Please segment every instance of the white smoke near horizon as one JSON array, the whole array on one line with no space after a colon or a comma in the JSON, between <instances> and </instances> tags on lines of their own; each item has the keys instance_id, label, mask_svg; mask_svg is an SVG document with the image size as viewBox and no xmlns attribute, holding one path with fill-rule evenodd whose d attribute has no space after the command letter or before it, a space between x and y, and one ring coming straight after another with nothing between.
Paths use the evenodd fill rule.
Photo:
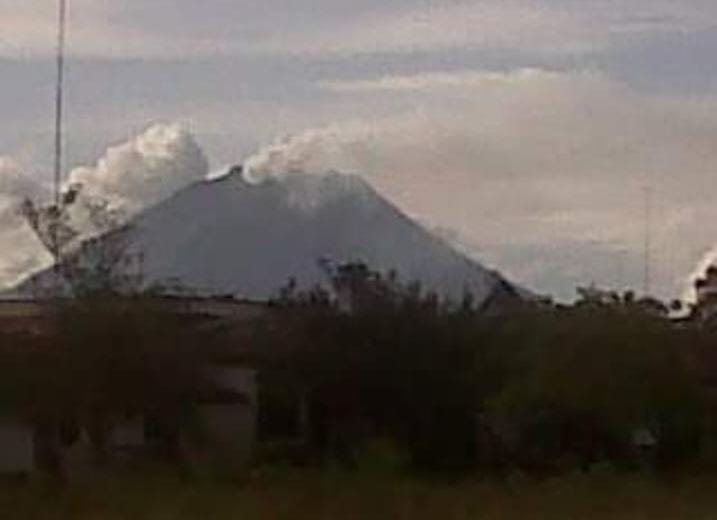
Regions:
<instances>
[{"instance_id":1,"label":"white smoke near horizon","mask_svg":"<svg viewBox=\"0 0 717 520\"><path fill-rule=\"evenodd\" d=\"M209 172L209 165L206 156L191 134L178 124L156 124L149 127L141 134L124 143L110 147L94 166L76 168L70 174L67 181L67 186L79 186L84 196L106 200L113 206L132 213L154 204L169 196L180 188L205 178Z\"/></svg>"},{"instance_id":2,"label":"white smoke near horizon","mask_svg":"<svg viewBox=\"0 0 717 520\"><path fill-rule=\"evenodd\" d=\"M682 301L689 305L695 304L697 300L696 282L705 276L708 269L713 266L717 266L717 245L706 253L702 257L695 268L686 281L686 285L682 297Z\"/></svg>"},{"instance_id":3,"label":"white smoke near horizon","mask_svg":"<svg viewBox=\"0 0 717 520\"><path fill-rule=\"evenodd\" d=\"M11 158L4 156L0 156L0 229L7 229L17 225L20 218L18 208L24 198L41 198L45 196L45 191L41 185L33 180L30 176L23 174L20 164Z\"/></svg>"},{"instance_id":4,"label":"white smoke near horizon","mask_svg":"<svg viewBox=\"0 0 717 520\"><path fill-rule=\"evenodd\" d=\"M35 237L33 232L21 216L19 212L20 205L25 197L44 198L47 194L43 186L33 180L29 175L23 174L21 165L9 157L0 156L0 247L2 251L0 258L0 285L8 285L19 281L26 273L49 266L51 262L51 258Z\"/></svg>"},{"instance_id":5,"label":"white smoke near horizon","mask_svg":"<svg viewBox=\"0 0 717 520\"><path fill-rule=\"evenodd\" d=\"M21 199L25 197L36 197L46 192L43 186L28 175L22 173L22 167L18 162L9 157L4 156L0 156L0 196L7 198L17 199Z\"/></svg>"},{"instance_id":6,"label":"white smoke near horizon","mask_svg":"<svg viewBox=\"0 0 717 520\"><path fill-rule=\"evenodd\" d=\"M94 166L76 168L70 172L65 187L79 190L77 200L69 209L70 223L79 233L78 240L86 239L101 231L93 227L88 213L91 205L98 202L106 203L107 208L127 219L144 209L159 202L185 186L206 178L209 168L206 156L191 134L177 124L154 124L139 135L121 144L110 147ZM50 190L22 172L22 166L9 157L0 157L0 245L2 252L0 259L0 287L10 287L29 274L52 264L51 258L30 227L19 214L19 207L27 197L41 205L49 201Z\"/></svg>"}]
</instances>

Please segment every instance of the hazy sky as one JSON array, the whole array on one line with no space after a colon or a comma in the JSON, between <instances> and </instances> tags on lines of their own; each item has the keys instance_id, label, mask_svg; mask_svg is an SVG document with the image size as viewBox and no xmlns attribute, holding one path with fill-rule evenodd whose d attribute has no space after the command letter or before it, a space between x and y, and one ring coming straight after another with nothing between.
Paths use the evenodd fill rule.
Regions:
<instances>
[{"instance_id":1,"label":"hazy sky","mask_svg":"<svg viewBox=\"0 0 717 520\"><path fill-rule=\"evenodd\" d=\"M487 263L534 289L568 297L578 283L642 287L646 188L651 194L654 289L664 296L678 295L685 277L717 240L717 206L714 202L717 151L717 3L713 0L278 0L69 0L68 155L72 165L93 163L109 144L125 140L156 121L183 122L195 135L215 168L238 162L278 136L294 135L317 169L325 165L360 172L409 213L442 230ZM10 157L36 175L46 175L50 158L55 0L1 0L0 11L0 156Z\"/></svg>"}]
</instances>

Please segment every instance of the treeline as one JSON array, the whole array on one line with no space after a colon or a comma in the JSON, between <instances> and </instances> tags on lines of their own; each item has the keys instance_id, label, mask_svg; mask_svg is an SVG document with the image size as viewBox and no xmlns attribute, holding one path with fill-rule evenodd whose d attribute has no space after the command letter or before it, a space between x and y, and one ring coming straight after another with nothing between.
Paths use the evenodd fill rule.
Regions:
<instances>
[{"instance_id":1,"label":"treeline","mask_svg":"<svg viewBox=\"0 0 717 520\"><path fill-rule=\"evenodd\" d=\"M180 437L201 428L196 411L203 395L217 391L203 369L212 361L212 346L223 352L242 352L241 362L257 369L259 377L259 431L261 444L272 448L258 453L260 457L311 464L335 461L350 467L364 463L369 446L388 446L396 465L407 469L498 472L518 469L547 472L589 468L604 463L627 469L648 465L656 468L717 463L717 335L707 324L669 319L667 309L655 300L585 291L574 305L557 305L523 298L510 287L499 285L489 305L468 293L458 302L446 301L393 273L381 274L359 263L327 268L329 284L302 292L293 281L280 291L265 318L238 335L232 330L206 328L206 322L153 305L152 296L85 296L56 305L51 312L29 322L35 333L20 322L0 332L0 413L23 417L34 426L39 455L46 467L57 466L58 443L72 444L81 430L88 435L99 463L107 456L108 436L113 426L129 418L144 418L162 455L177 461Z\"/></svg>"},{"instance_id":2,"label":"treeline","mask_svg":"<svg viewBox=\"0 0 717 520\"><path fill-rule=\"evenodd\" d=\"M606 463L625 468L643 466L666 467L713 462L715 399L710 381L715 337L707 328L669 320L666 308L651 298L639 300L631 294L595 295L586 290L575 305L561 306L539 303L505 307L505 312L486 312L469 294L459 303L446 302L412 284L401 283L396 275L381 275L360 264L339 266L332 273L331 286L301 293L291 281L274 304L292 310L292 327L267 336L267 352L283 352L266 363L262 428L277 436L298 428L306 441L308 459L336 459L349 465L360 464L364 447L379 438L391 444L407 467L434 470L503 470L563 471ZM283 419L296 395L303 395L301 426ZM291 343L291 349L271 348L271 342Z\"/></svg>"}]
</instances>

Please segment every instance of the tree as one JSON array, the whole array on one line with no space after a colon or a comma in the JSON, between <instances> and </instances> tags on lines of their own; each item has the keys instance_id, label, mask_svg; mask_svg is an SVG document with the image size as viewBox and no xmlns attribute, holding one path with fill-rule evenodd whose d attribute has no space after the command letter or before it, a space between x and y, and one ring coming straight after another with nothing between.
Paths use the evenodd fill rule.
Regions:
<instances>
[{"instance_id":1,"label":"tree","mask_svg":"<svg viewBox=\"0 0 717 520\"><path fill-rule=\"evenodd\" d=\"M312 307L300 294L296 299L304 303L291 336L294 346L281 366L293 375L282 379L294 381L309 394L312 448L324 456L337 457L349 464L353 462L360 445L371 437L389 437L407 450L414 465L427 468L466 467L475 459L475 420L477 392L472 334L469 330L473 322L465 308L440 307L435 296L422 294L418 284L401 285L396 274L382 275L362 263L335 266L329 271L331 292L340 303L335 306ZM301 294L295 291L283 291L284 300L289 293Z\"/></svg>"},{"instance_id":2,"label":"tree","mask_svg":"<svg viewBox=\"0 0 717 520\"><path fill-rule=\"evenodd\" d=\"M621 305L593 307L582 304L538 316L521 323L522 332L518 338L504 339L505 347L516 351L504 385L488 401L491 420L508 433L515 458L525 464L550 467L564 457L575 457L584 464L606 459L619 463L630 463L633 435L640 429L649 429L658 440L658 454L661 461L684 460L698 448L702 413L699 383L692 372L682 333L666 319L639 305L626 308Z\"/></svg>"},{"instance_id":3,"label":"tree","mask_svg":"<svg viewBox=\"0 0 717 520\"><path fill-rule=\"evenodd\" d=\"M51 295L86 297L97 295L134 293L141 289L143 255L131 242L131 226L125 222L125 218L121 211L112 207L108 201L84 194L79 186L71 186L62 195L58 204L40 205L28 199L23 202L21 212L44 246L53 256L55 263L50 287L38 286L39 291L50 291ZM81 223L76 222L75 213L82 213Z\"/></svg>"}]
</instances>

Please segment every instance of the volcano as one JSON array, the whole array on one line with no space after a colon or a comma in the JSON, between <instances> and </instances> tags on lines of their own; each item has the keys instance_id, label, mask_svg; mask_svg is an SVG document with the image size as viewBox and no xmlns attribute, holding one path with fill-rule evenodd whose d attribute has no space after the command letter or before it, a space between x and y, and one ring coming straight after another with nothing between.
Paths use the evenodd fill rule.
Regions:
<instances>
[{"instance_id":1,"label":"volcano","mask_svg":"<svg viewBox=\"0 0 717 520\"><path fill-rule=\"evenodd\" d=\"M359 176L342 174L313 175L298 173L256 184L246 181L239 168L224 177L193 184L134 218L127 227L130 248L141 252L143 280L148 285L179 286L195 295L228 295L250 299L267 299L277 295L279 289L292 277L301 288L326 281L326 274L320 265L329 261L334 263L361 262L380 272L395 270L403 281L420 281L423 287L447 298L458 299L469 290L479 303L498 289L504 292L510 285L500 275L454 249L450 244L413 221ZM45 271L35 275L18 287L20 293L48 282L53 271Z\"/></svg>"}]
</instances>

